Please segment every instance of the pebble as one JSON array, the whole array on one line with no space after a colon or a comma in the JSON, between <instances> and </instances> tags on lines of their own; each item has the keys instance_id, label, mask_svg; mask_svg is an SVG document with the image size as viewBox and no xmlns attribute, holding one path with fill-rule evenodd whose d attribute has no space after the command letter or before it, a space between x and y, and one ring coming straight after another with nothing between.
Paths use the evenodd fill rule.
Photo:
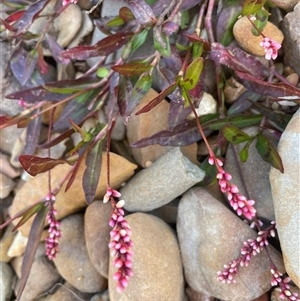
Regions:
<instances>
[{"instance_id":1,"label":"pebble","mask_svg":"<svg viewBox=\"0 0 300 301\"><path fill-rule=\"evenodd\" d=\"M17 231L13 241L8 250L7 255L10 257L14 257L21 256L24 254L26 246L28 241L28 237L22 236L24 235L20 232L22 231Z\"/></svg>"},{"instance_id":2,"label":"pebble","mask_svg":"<svg viewBox=\"0 0 300 301\"><path fill-rule=\"evenodd\" d=\"M133 257L133 271L134 275L129 280L129 284L122 294L116 293L116 282L112 279L115 269L112 264L112 260L110 260L109 275L109 292L111 301L162 301L167 300L178 301L182 301L184 296L184 283L180 252L176 236L174 232L170 227L157 217L143 213L135 213L125 217L132 230L132 234L131 238L134 243L132 250L134 252Z\"/></svg>"},{"instance_id":3,"label":"pebble","mask_svg":"<svg viewBox=\"0 0 300 301\"><path fill-rule=\"evenodd\" d=\"M11 296L12 296L13 290L12 291L14 273L13 270L9 264L0 261L0 269L1 273L0 282L0 300L2 301L6 301L10 300Z\"/></svg>"},{"instance_id":4,"label":"pebble","mask_svg":"<svg viewBox=\"0 0 300 301\"><path fill-rule=\"evenodd\" d=\"M287 14L284 18L282 24L282 29L285 38L283 42L284 60L285 64L293 68L297 73L300 77L300 30L299 26L300 8L300 2L294 7L294 11Z\"/></svg>"},{"instance_id":5,"label":"pebble","mask_svg":"<svg viewBox=\"0 0 300 301\"><path fill-rule=\"evenodd\" d=\"M85 168L84 161L79 168L75 179L69 190L65 193L65 183L56 196L55 208L58 211L57 220L81 210L87 206L82 186L82 179ZM12 217L25 207L30 205L45 197L48 192L48 173L42 173L24 184L15 196L13 203L9 208L9 213ZM118 189L124 181L128 180L134 173L137 166L131 163L122 157L111 152L110 157L111 185L114 189ZM51 185L53 189L58 186L64 175L72 168L66 164L62 164L55 167L51 170ZM106 187L107 183L106 178L106 153L103 153L101 174L95 198L102 199L106 191ZM32 217L23 225L18 229L26 236L28 236L33 219Z\"/></svg>"},{"instance_id":6,"label":"pebble","mask_svg":"<svg viewBox=\"0 0 300 301\"><path fill-rule=\"evenodd\" d=\"M244 16L238 20L235 24L233 28L233 33L236 40L243 50L257 56L265 56L264 48L258 44L262 41L262 36L254 36L251 31L252 25L246 16ZM269 22L268 22L266 26L263 31L263 34L267 37L271 38L277 42L281 44L284 38L283 34L276 26Z\"/></svg>"},{"instance_id":7,"label":"pebble","mask_svg":"<svg viewBox=\"0 0 300 301\"><path fill-rule=\"evenodd\" d=\"M137 211L149 211L160 207L170 202L183 193L188 189L203 179L205 174L198 166L190 162L180 151L179 147L175 147L161 157L149 167L140 171L128 181L126 185L120 191L125 202L124 208L132 212Z\"/></svg>"},{"instance_id":8,"label":"pebble","mask_svg":"<svg viewBox=\"0 0 300 301\"><path fill-rule=\"evenodd\" d=\"M134 114L137 112L154 99L158 94L154 89L150 89L150 90L141 101L132 114L127 127L127 136L129 144L131 144L143 138L149 137L161 131L168 129L168 113L170 106L168 102L164 100L161 102L149 112L144 114L136 115ZM146 162L149 161L154 162L171 148L170 146L162 146L158 144L155 144L140 148L131 148L133 156L137 163L143 167L146 167Z\"/></svg>"},{"instance_id":9,"label":"pebble","mask_svg":"<svg viewBox=\"0 0 300 301\"><path fill-rule=\"evenodd\" d=\"M12 232L14 225L10 224L5 228L5 231L3 235L0 240L0 262L9 262L11 259L11 257L7 254L10 247L16 235L16 232Z\"/></svg>"},{"instance_id":10,"label":"pebble","mask_svg":"<svg viewBox=\"0 0 300 301\"><path fill-rule=\"evenodd\" d=\"M109 203L104 204L102 201L94 201L91 205L87 207L84 217L84 230L86 245L89 257L94 266L101 275L107 278L108 274L109 250L108 245L110 241L110 234L111 228L108 224L109 220L111 216L111 204Z\"/></svg>"},{"instance_id":11,"label":"pebble","mask_svg":"<svg viewBox=\"0 0 300 301\"><path fill-rule=\"evenodd\" d=\"M269 221L275 220L269 176L271 165L263 160L257 151L255 146L256 140L250 146L248 151L249 153L249 159L244 163L242 163L239 158L239 153L246 143L241 143L234 146L236 153L238 162L237 163L231 146L228 147L226 154L226 160L224 166L225 170L232 175L232 181L239 189L241 194L247 197L246 191L248 192L250 199L254 200L258 216ZM256 127L250 127L242 130L250 136L254 136L260 129ZM263 135L270 140L275 148L279 140L272 135L264 131ZM239 164L245 183L247 190L245 190L239 171L237 164Z\"/></svg>"},{"instance_id":12,"label":"pebble","mask_svg":"<svg viewBox=\"0 0 300 301\"><path fill-rule=\"evenodd\" d=\"M235 301L251 301L268 291L271 287L271 282L272 276L270 272L269 260L266 253L262 252L252 258L248 267L243 267L239 269L235 284L224 284L217 280L217 272L223 269L223 265L228 263L238 257L244 241L248 239L256 237L256 233L245 223L238 217L213 197L203 187L197 187L191 189L184 194L179 204L177 222L177 230L179 242L185 274L185 278L188 284L193 290L210 295L222 300ZM268 247L271 258L280 271L284 271L282 260L280 254L272 247Z\"/></svg>"},{"instance_id":13,"label":"pebble","mask_svg":"<svg viewBox=\"0 0 300 301\"><path fill-rule=\"evenodd\" d=\"M12 191L16 184L12 179L5 174L4 174L0 172L0 199L3 199L7 197Z\"/></svg>"},{"instance_id":14,"label":"pebble","mask_svg":"<svg viewBox=\"0 0 300 301\"><path fill-rule=\"evenodd\" d=\"M282 9L286 11L292 11L295 6L299 3L299 0L271 0L269 1L277 7Z\"/></svg>"},{"instance_id":15,"label":"pebble","mask_svg":"<svg viewBox=\"0 0 300 301\"><path fill-rule=\"evenodd\" d=\"M82 214L76 214L67 217L61 221L61 230L63 234L60 243L60 251L54 260L54 263L61 276L77 289L83 292L93 293L101 291L107 287L107 282L105 278L99 274L91 262L89 258L85 243L83 229L84 222Z\"/></svg>"},{"instance_id":16,"label":"pebble","mask_svg":"<svg viewBox=\"0 0 300 301\"><path fill-rule=\"evenodd\" d=\"M299 143L300 137L300 110L299 108L288 124L280 139L277 150L282 160L284 168L284 175L276 169L272 168L270 172L270 179L278 234L282 251L285 268L289 276L299 288L300 286L300 266L299 261L300 255L300 251L299 247L300 243L299 229L300 211L299 201L300 189L299 183L300 165Z\"/></svg>"}]
</instances>

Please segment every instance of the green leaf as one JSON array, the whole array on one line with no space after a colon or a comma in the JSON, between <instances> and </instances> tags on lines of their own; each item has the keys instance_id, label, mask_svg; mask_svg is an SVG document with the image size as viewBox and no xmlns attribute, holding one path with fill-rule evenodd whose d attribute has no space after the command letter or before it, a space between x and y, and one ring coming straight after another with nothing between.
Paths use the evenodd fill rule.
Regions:
<instances>
[{"instance_id":1,"label":"green leaf","mask_svg":"<svg viewBox=\"0 0 300 301\"><path fill-rule=\"evenodd\" d=\"M95 197L97 187L99 182L102 163L102 140L98 140L92 148L88 153L85 160L86 168L84 173L82 182L86 200L88 205L90 205L93 201Z\"/></svg>"},{"instance_id":2,"label":"green leaf","mask_svg":"<svg viewBox=\"0 0 300 301\"><path fill-rule=\"evenodd\" d=\"M201 56L203 52L204 46L203 48L203 43L199 42L194 42L192 48L193 58L197 58Z\"/></svg>"},{"instance_id":3,"label":"green leaf","mask_svg":"<svg viewBox=\"0 0 300 301\"><path fill-rule=\"evenodd\" d=\"M48 211L48 206L43 206L38 212L32 224L25 252L22 263L21 274L21 278L19 284L17 296L17 300L20 300L23 291L27 282L37 249L40 243L40 242L44 228L45 219Z\"/></svg>"},{"instance_id":4,"label":"green leaf","mask_svg":"<svg viewBox=\"0 0 300 301\"><path fill-rule=\"evenodd\" d=\"M241 162L245 163L247 160L249 156L249 152L248 151L250 146L253 141L253 139L252 139L248 141L242 149L239 154Z\"/></svg>"},{"instance_id":5,"label":"green leaf","mask_svg":"<svg viewBox=\"0 0 300 301\"><path fill-rule=\"evenodd\" d=\"M153 32L154 46L157 51L164 57L170 57L171 53L169 38L164 35L159 27L154 27Z\"/></svg>"},{"instance_id":6,"label":"green leaf","mask_svg":"<svg viewBox=\"0 0 300 301\"><path fill-rule=\"evenodd\" d=\"M253 22L258 29L259 31L256 30L256 28L252 27L251 32L252 30L253 35L258 36L260 35L260 32L262 32L267 24L269 15L268 11L263 8L262 9L257 11L254 15L255 19Z\"/></svg>"},{"instance_id":7,"label":"green leaf","mask_svg":"<svg viewBox=\"0 0 300 301\"><path fill-rule=\"evenodd\" d=\"M268 162L269 164L283 173L284 173L284 169L283 166L282 161L277 151L274 147L270 142L270 141L260 134L257 137L256 148L258 152L264 161Z\"/></svg>"},{"instance_id":8,"label":"green leaf","mask_svg":"<svg viewBox=\"0 0 300 301\"><path fill-rule=\"evenodd\" d=\"M222 132L225 138L230 142L234 144L238 144L252 139L249 135L244 132L237 127L232 125L228 125L222 128Z\"/></svg>"},{"instance_id":9,"label":"green leaf","mask_svg":"<svg viewBox=\"0 0 300 301\"><path fill-rule=\"evenodd\" d=\"M114 27L123 25L125 23L123 19L119 16L116 17L108 22L107 23L106 25L109 27Z\"/></svg>"},{"instance_id":10,"label":"green leaf","mask_svg":"<svg viewBox=\"0 0 300 301\"><path fill-rule=\"evenodd\" d=\"M219 130L220 130L225 126L229 124L234 125L240 128L246 127L259 124L260 122L263 117L263 115L239 115L237 116L232 116L228 117L218 120L214 120L204 124L202 124L204 129Z\"/></svg>"},{"instance_id":11,"label":"green leaf","mask_svg":"<svg viewBox=\"0 0 300 301\"><path fill-rule=\"evenodd\" d=\"M197 84L199 80L203 67L204 61L202 57L197 57L197 58L192 61L192 62L188 67L186 71L185 75L183 79L180 83L181 87L185 88L187 90L192 90Z\"/></svg>"},{"instance_id":12,"label":"green leaf","mask_svg":"<svg viewBox=\"0 0 300 301\"><path fill-rule=\"evenodd\" d=\"M131 51L133 52L137 49L143 44L144 44L145 41L147 37L149 29L144 29L142 32L134 36L132 40L132 47Z\"/></svg>"},{"instance_id":13,"label":"green leaf","mask_svg":"<svg viewBox=\"0 0 300 301\"><path fill-rule=\"evenodd\" d=\"M130 98L129 102L126 108L125 113L126 116L130 116L134 110L135 108L146 94L147 94L150 89L152 85L152 76L148 73L142 75L141 76L138 80L133 88Z\"/></svg>"},{"instance_id":14,"label":"green leaf","mask_svg":"<svg viewBox=\"0 0 300 301\"><path fill-rule=\"evenodd\" d=\"M243 4L242 14L245 16L253 15L256 12L261 9L266 2L266 0L245 0Z\"/></svg>"},{"instance_id":15,"label":"green leaf","mask_svg":"<svg viewBox=\"0 0 300 301\"><path fill-rule=\"evenodd\" d=\"M102 68L98 68L96 72L97 76L100 78L105 78L107 75L108 77L109 71L107 68L101 67Z\"/></svg>"},{"instance_id":16,"label":"green leaf","mask_svg":"<svg viewBox=\"0 0 300 301\"><path fill-rule=\"evenodd\" d=\"M115 65L111 67L113 70L123 75L128 76L140 75L150 70L153 67L149 64L135 63L130 63L126 64L120 65Z\"/></svg>"}]
</instances>

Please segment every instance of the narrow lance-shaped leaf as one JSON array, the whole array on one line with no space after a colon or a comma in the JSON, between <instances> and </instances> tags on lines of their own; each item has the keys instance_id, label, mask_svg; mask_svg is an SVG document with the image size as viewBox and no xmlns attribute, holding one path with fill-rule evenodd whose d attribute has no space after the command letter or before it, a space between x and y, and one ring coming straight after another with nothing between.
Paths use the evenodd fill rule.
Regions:
<instances>
[{"instance_id":1,"label":"narrow lance-shaped leaf","mask_svg":"<svg viewBox=\"0 0 300 301\"><path fill-rule=\"evenodd\" d=\"M239 154L239 155L241 162L245 163L247 160L249 156L249 151L248 151L250 146L253 141L253 139L249 140L241 150Z\"/></svg>"},{"instance_id":2,"label":"narrow lance-shaped leaf","mask_svg":"<svg viewBox=\"0 0 300 301\"><path fill-rule=\"evenodd\" d=\"M169 37L165 36L161 31L161 28L156 26L153 29L153 36L154 46L157 51L164 57L168 57L171 55L171 51Z\"/></svg>"},{"instance_id":3,"label":"narrow lance-shaped leaf","mask_svg":"<svg viewBox=\"0 0 300 301\"><path fill-rule=\"evenodd\" d=\"M130 63L126 64L120 65L115 65L111 67L111 69L125 76L129 76L140 75L150 70L153 67L149 64L137 63Z\"/></svg>"},{"instance_id":4,"label":"narrow lance-shaped leaf","mask_svg":"<svg viewBox=\"0 0 300 301\"><path fill-rule=\"evenodd\" d=\"M177 83L173 83L168 87L166 89L159 93L159 95L152 100L135 114L136 115L137 115L151 111L151 109L158 105L165 97L172 93L173 93L177 86Z\"/></svg>"},{"instance_id":5,"label":"narrow lance-shaped leaf","mask_svg":"<svg viewBox=\"0 0 300 301\"><path fill-rule=\"evenodd\" d=\"M197 84L199 80L203 67L203 63L204 61L202 57L197 57L197 58L193 60L191 64L189 65L187 69L184 77L182 82L179 84L187 90L192 90Z\"/></svg>"},{"instance_id":6,"label":"narrow lance-shaped leaf","mask_svg":"<svg viewBox=\"0 0 300 301\"><path fill-rule=\"evenodd\" d=\"M243 6L242 13L245 17L246 16L252 15L262 8L263 6L266 2L266 0L246 0L243 2Z\"/></svg>"},{"instance_id":7,"label":"narrow lance-shaped leaf","mask_svg":"<svg viewBox=\"0 0 300 301\"><path fill-rule=\"evenodd\" d=\"M21 85L24 86L29 79L31 77L37 63L38 59L38 53L35 49L31 51L27 55L24 68L24 74L22 82L21 80Z\"/></svg>"},{"instance_id":8,"label":"narrow lance-shaped leaf","mask_svg":"<svg viewBox=\"0 0 300 301\"><path fill-rule=\"evenodd\" d=\"M284 173L284 169L282 161L277 151L270 141L260 134L257 137L256 148L258 152L264 161L268 162L270 165L277 169L281 172Z\"/></svg>"},{"instance_id":9,"label":"narrow lance-shaped leaf","mask_svg":"<svg viewBox=\"0 0 300 301\"><path fill-rule=\"evenodd\" d=\"M35 214L43 207L45 206L44 203L45 202L39 202L39 203L34 206L33 206L24 212L21 219L14 228L13 231L17 230L20 227L25 223Z\"/></svg>"},{"instance_id":10,"label":"narrow lance-shaped leaf","mask_svg":"<svg viewBox=\"0 0 300 301\"><path fill-rule=\"evenodd\" d=\"M141 76L138 80L133 88L130 99L127 106L125 113L125 115L129 117L131 115L135 108L146 94L147 94L151 87L152 83L152 76L148 73L142 75Z\"/></svg>"},{"instance_id":11,"label":"narrow lance-shaped leaf","mask_svg":"<svg viewBox=\"0 0 300 301\"><path fill-rule=\"evenodd\" d=\"M38 212L32 224L25 252L22 263L21 276L17 296L17 300L20 300L23 291L27 282L34 259L35 255L41 239L44 228L45 219L48 211L48 206L43 206Z\"/></svg>"},{"instance_id":12,"label":"narrow lance-shaped leaf","mask_svg":"<svg viewBox=\"0 0 300 301\"><path fill-rule=\"evenodd\" d=\"M300 89L291 85L282 82L276 83L269 83L261 80L247 73L236 71L236 73L239 78L241 83L248 89L255 93L259 94L263 96L270 96L280 98L291 97L300 98Z\"/></svg>"},{"instance_id":13,"label":"narrow lance-shaped leaf","mask_svg":"<svg viewBox=\"0 0 300 301\"><path fill-rule=\"evenodd\" d=\"M131 52L133 52L141 46L145 42L148 35L149 30L148 29L144 29L143 31L133 37L132 40Z\"/></svg>"},{"instance_id":14,"label":"narrow lance-shaped leaf","mask_svg":"<svg viewBox=\"0 0 300 301\"><path fill-rule=\"evenodd\" d=\"M20 163L27 173L28 173L33 176L37 176L36 175L44 172L50 170L57 165L60 164L68 163L69 162L63 159L55 159L47 157L45 158L41 158L36 156L30 155L20 155L19 158Z\"/></svg>"},{"instance_id":15,"label":"narrow lance-shaped leaf","mask_svg":"<svg viewBox=\"0 0 300 301\"><path fill-rule=\"evenodd\" d=\"M89 205L93 202L100 177L102 162L102 140L98 140L92 148L88 153L85 161L86 167L85 171L83 175L83 187L87 204Z\"/></svg>"},{"instance_id":16,"label":"narrow lance-shaped leaf","mask_svg":"<svg viewBox=\"0 0 300 301\"><path fill-rule=\"evenodd\" d=\"M222 128L222 132L225 138L230 142L234 144L238 144L252 139L249 135L241 130L237 127L232 125L228 125Z\"/></svg>"}]
</instances>

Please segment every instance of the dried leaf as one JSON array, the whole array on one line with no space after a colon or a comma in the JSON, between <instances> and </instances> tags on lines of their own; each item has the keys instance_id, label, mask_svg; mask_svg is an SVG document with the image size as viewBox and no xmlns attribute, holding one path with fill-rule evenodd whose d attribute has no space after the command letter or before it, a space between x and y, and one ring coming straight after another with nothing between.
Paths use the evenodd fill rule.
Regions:
<instances>
[{"instance_id":1,"label":"dried leaf","mask_svg":"<svg viewBox=\"0 0 300 301\"><path fill-rule=\"evenodd\" d=\"M98 184L99 182L102 163L102 140L100 140L95 143L92 148L88 153L85 161L86 167L85 171L83 175L83 187L87 204L89 205L93 202Z\"/></svg>"},{"instance_id":2,"label":"dried leaf","mask_svg":"<svg viewBox=\"0 0 300 301\"><path fill-rule=\"evenodd\" d=\"M123 75L128 76L140 75L150 70L153 67L149 64L137 63L130 63L126 64L120 65L115 65L111 67L111 69Z\"/></svg>"},{"instance_id":3,"label":"dried leaf","mask_svg":"<svg viewBox=\"0 0 300 301\"><path fill-rule=\"evenodd\" d=\"M222 45L218 43L212 43L211 50L209 54L209 58L234 70L235 71L239 71L251 74L255 77L262 79L268 77L269 71L258 59L251 55L238 48L234 47L228 47L226 48Z\"/></svg>"},{"instance_id":4,"label":"dried leaf","mask_svg":"<svg viewBox=\"0 0 300 301\"><path fill-rule=\"evenodd\" d=\"M156 22L156 18L150 6L143 0L125 0L125 3L127 3L131 10L138 23L143 27L149 27L153 26Z\"/></svg>"},{"instance_id":5,"label":"dried leaf","mask_svg":"<svg viewBox=\"0 0 300 301\"><path fill-rule=\"evenodd\" d=\"M60 164L68 163L66 160L62 159L55 159L47 157L43 158L31 155L23 155L19 156L19 161L22 166L26 172L33 176L37 176L36 175L50 170L57 165Z\"/></svg>"},{"instance_id":6,"label":"dried leaf","mask_svg":"<svg viewBox=\"0 0 300 301\"><path fill-rule=\"evenodd\" d=\"M244 72L236 71L237 76L239 77L240 81L245 87L253 92L258 94L262 96L282 97L296 97L300 98L300 89L291 85L282 82L276 83L271 83L265 82L261 80L256 77Z\"/></svg>"},{"instance_id":7,"label":"dried leaf","mask_svg":"<svg viewBox=\"0 0 300 301\"><path fill-rule=\"evenodd\" d=\"M258 152L264 161L268 162L270 165L277 169L281 172L284 173L284 169L281 158L280 157L277 151L274 147L269 140L260 134L257 137L256 148Z\"/></svg>"},{"instance_id":8,"label":"dried leaf","mask_svg":"<svg viewBox=\"0 0 300 301\"><path fill-rule=\"evenodd\" d=\"M20 300L22 293L24 289L29 276L34 259L37 250L41 239L44 228L45 219L48 211L48 206L43 206L38 212L32 224L25 252L22 263L21 276L17 296L17 300Z\"/></svg>"}]
</instances>

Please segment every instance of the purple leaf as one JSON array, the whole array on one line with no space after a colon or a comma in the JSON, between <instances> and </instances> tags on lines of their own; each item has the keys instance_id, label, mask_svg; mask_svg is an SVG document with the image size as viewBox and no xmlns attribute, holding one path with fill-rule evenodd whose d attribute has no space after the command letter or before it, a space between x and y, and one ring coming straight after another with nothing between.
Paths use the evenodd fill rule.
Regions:
<instances>
[{"instance_id":1,"label":"purple leaf","mask_svg":"<svg viewBox=\"0 0 300 301\"><path fill-rule=\"evenodd\" d=\"M156 18L150 6L143 0L125 0L125 3L127 3L138 23L143 27L149 27L153 26L156 22Z\"/></svg>"},{"instance_id":2,"label":"purple leaf","mask_svg":"<svg viewBox=\"0 0 300 301\"><path fill-rule=\"evenodd\" d=\"M48 157L44 158L36 157L38 156L28 155L23 155L19 156L19 161L26 172L33 176L35 176L46 171L48 171L57 165L67 163L67 161L63 159L53 159Z\"/></svg>"},{"instance_id":3,"label":"purple leaf","mask_svg":"<svg viewBox=\"0 0 300 301\"><path fill-rule=\"evenodd\" d=\"M128 78L124 76L120 76L119 80L118 93L117 101L121 116L124 117L126 116L125 113L128 102L130 98L131 93L133 88L131 82Z\"/></svg>"},{"instance_id":4,"label":"purple leaf","mask_svg":"<svg viewBox=\"0 0 300 301\"><path fill-rule=\"evenodd\" d=\"M183 104L174 102L175 101L171 101L169 110L168 115L169 130L173 130L174 128L175 127L184 121L188 115L192 112L192 110L190 106L186 108L185 108Z\"/></svg>"},{"instance_id":5,"label":"purple leaf","mask_svg":"<svg viewBox=\"0 0 300 301\"><path fill-rule=\"evenodd\" d=\"M228 115L234 115L242 113L249 109L252 105L254 101L255 102L259 100L261 96L252 92L253 91L246 91L231 105L227 112Z\"/></svg>"},{"instance_id":6,"label":"purple leaf","mask_svg":"<svg viewBox=\"0 0 300 301\"><path fill-rule=\"evenodd\" d=\"M33 22L38 16L39 14L50 1L51 0L40 0L36 2L28 7L20 19L18 23L18 28L17 35L27 30Z\"/></svg>"},{"instance_id":7,"label":"purple leaf","mask_svg":"<svg viewBox=\"0 0 300 301\"><path fill-rule=\"evenodd\" d=\"M211 50L209 54L209 58L234 70L235 71L239 71L248 73L253 75L254 77L262 79L268 76L269 72L267 68L257 59L253 56L245 52L238 48L234 47L228 47L226 48L222 45L218 43L212 43Z\"/></svg>"},{"instance_id":8,"label":"purple leaf","mask_svg":"<svg viewBox=\"0 0 300 301\"><path fill-rule=\"evenodd\" d=\"M179 30L179 25L173 22L165 22L167 23L163 23L162 28L162 33L166 35L166 36L170 36L175 33Z\"/></svg>"},{"instance_id":9,"label":"purple leaf","mask_svg":"<svg viewBox=\"0 0 300 301\"><path fill-rule=\"evenodd\" d=\"M38 142L40 135L41 128L42 124L42 117L40 114L38 117L33 119L29 124L27 128L26 137L26 144L24 149L23 152L24 155L31 155L35 153ZM34 112L37 113L37 112L38 111Z\"/></svg>"},{"instance_id":10,"label":"purple leaf","mask_svg":"<svg viewBox=\"0 0 300 301\"><path fill-rule=\"evenodd\" d=\"M153 11L156 16L160 15L167 7L169 7L172 1L173 0L157 0L153 5L152 7ZM183 0L181 4L180 3L179 11L187 10L203 2L203 0Z\"/></svg>"},{"instance_id":11,"label":"purple leaf","mask_svg":"<svg viewBox=\"0 0 300 301\"><path fill-rule=\"evenodd\" d=\"M38 212L33 221L30 232L25 252L22 263L21 274L21 278L19 284L17 296L17 300L20 300L23 291L27 282L31 269L37 249L38 249L44 228L45 220L48 210L48 206L43 206Z\"/></svg>"},{"instance_id":12,"label":"purple leaf","mask_svg":"<svg viewBox=\"0 0 300 301\"><path fill-rule=\"evenodd\" d=\"M92 148L88 153L85 160L86 168L84 173L82 182L86 200L88 205L89 205L93 202L98 184L100 177L101 168L102 162L102 140L98 140Z\"/></svg>"},{"instance_id":13,"label":"purple leaf","mask_svg":"<svg viewBox=\"0 0 300 301\"><path fill-rule=\"evenodd\" d=\"M223 8L222 9L219 14L217 19L216 30L216 37L218 42L225 46L227 46L234 39L233 32L233 26L237 20L238 17L241 13L241 7L240 3L233 4L232 5L230 1L222 1Z\"/></svg>"},{"instance_id":14,"label":"purple leaf","mask_svg":"<svg viewBox=\"0 0 300 301\"><path fill-rule=\"evenodd\" d=\"M70 63L70 60L67 59L62 57L62 53L64 50L51 35L47 33L45 36L45 40L48 47L54 59L57 63L64 64L66 65Z\"/></svg>"},{"instance_id":15,"label":"purple leaf","mask_svg":"<svg viewBox=\"0 0 300 301\"><path fill-rule=\"evenodd\" d=\"M256 77L246 73L238 71L236 71L237 76L239 77L240 81L245 87L253 92L258 94L262 96L269 96L281 98L287 97L291 97L300 98L300 89L291 85L282 82L276 83L269 83L261 80L257 78Z\"/></svg>"},{"instance_id":16,"label":"purple leaf","mask_svg":"<svg viewBox=\"0 0 300 301\"><path fill-rule=\"evenodd\" d=\"M101 40L93 46L80 46L69 49L62 52L61 54L64 58L82 60L86 60L87 58L101 56L107 56L112 53L119 49L129 41L133 34L134 33L128 32L120 32L113 35L107 37Z\"/></svg>"}]
</instances>

